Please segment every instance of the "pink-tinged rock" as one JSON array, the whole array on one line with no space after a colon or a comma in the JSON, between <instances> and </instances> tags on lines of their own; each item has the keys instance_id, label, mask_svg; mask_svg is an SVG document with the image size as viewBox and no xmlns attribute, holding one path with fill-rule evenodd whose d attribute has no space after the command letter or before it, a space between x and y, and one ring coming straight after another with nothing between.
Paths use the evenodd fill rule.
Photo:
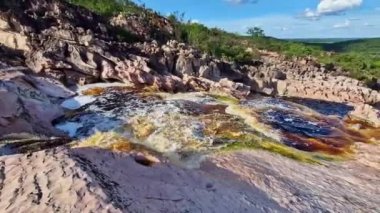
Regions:
<instances>
[{"instance_id":1,"label":"pink-tinged rock","mask_svg":"<svg viewBox=\"0 0 380 213\"><path fill-rule=\"evenodd\" d=\"M68 89L60 82L56 80L49 78L34 76L26 76L25 80L26 79L34 85L37 89L46 94L53 97L62 98L68 98L75 95L76 93Z\"/></svg>"},{"instance_id":2,"label":"pink-tinged rock","mask_svg":"<svg viewBox=\"0 0 380 213\"><path fill-rule=\"evenodd\" d=\"M250 93L251 92L251 88L250 87L245 85L242 83L237 83L224 78L219 81L219 86L228 93L234 96L239 98L243 98L247 97Z\"/></svg>"},{"instance_id":3,"label":"pink-tinged rock","mask_svg":"<svg viewBox=\"0 0 380 213\"><path fill-rule=\"evenodd\" d=\"M355 104L354 106L354 110L350 112L349 116L351 116L358 119L366 121L373 126L377 128L379 128L380 126L380 110L370 105L366 104Z\"/></svg>"},{"instance_id":4,"label":"pink-tinged rock","mask_svg":"<svg viewBox=\"0 0 380 213\"><path fill-rule=\"evenodd\" d=\"M0 89L0 117L7 118L15 117L19 115L21 111L21 107L16 94L3 89Z\"/></svg>"},{"instance_id":5,"label":"pink-tinged rock","mask_svg":"<svg viewBox=\"0 0 380 213\"><path fill-rule=\"evenodd\" d=\"M34 129L33 129L35 124L33 124L26 120L22 118L10 118L6 120L6 123L4 123L0 124L0 136L1 136L13 133L23 133L25 132L30 133L34 133ZM6 125L1 125L4 124Z\"/></svg>"},{"instance_id":6,"label":"pink-tinged rock","mask_svg":"<svg viewBox=\"0 0 380 213\"><path fill-rule=\"evenodd\" d=\"M60 132L55 129L52 125L52 121L63 114L63 109L58 105L54 103L50 100L49 96L64 97L71 95L68 89L60 84L54 84L53 81L47 81L43 78L35 78L35 76L25 76L22 72L13 71L0 74L0 80L2 87L0 90L0 115L1 121L0 130L0 134L16 133L25 132L49 135L60 135Z\"/></svg>"}]
</instances>

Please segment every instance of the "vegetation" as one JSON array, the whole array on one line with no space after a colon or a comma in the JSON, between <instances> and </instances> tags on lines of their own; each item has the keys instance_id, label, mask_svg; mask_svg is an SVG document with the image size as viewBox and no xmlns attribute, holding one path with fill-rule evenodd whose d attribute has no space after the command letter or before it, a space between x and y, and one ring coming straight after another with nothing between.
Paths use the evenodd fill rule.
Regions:
<instances>
[{"instance_id":1,"label":"vegetation","mask_svg":"<svg viewBox=\"0 0 380 213\"><path fill-rule=\"evenodd\" d=\"M335 53L330 56L319 57L320 61L326 63L332 63L336 64L346 70L350 72L351 76L360 80L364 80L368 83L374 79L380 79L380 39L360 39L356 40L351 40L328 43L313 43L309 45L319 48L324 51L330 51Z\"/></svg>"},{"instance_id":2,"label":"vegetation","mask_svg":"<svg viewBox=\"0 0 380 213\"><path fill-rule=\"evenodd\" d=\"M144 8L139 6L133 2L129 0L66 0L70 3L84 7L100 15L107 16L111 16L120 13L139 13L146 9Z\"/></svg>"},{"instance_id":3,"label":"vegetation","mask_svg":"<svg viewBox=\"0 0 380 213\"><path fill-rule=\"evenodd\" d=\"M217 28L209 28L201 24L197 23L193 23L190 21L185 22L183 19L183 14L179 17L177 12L169 17L169 20L174 24L175 30L175 38L180 41L186 43L190 44L211 55L218 57L223 58L241 63L245 63L251 61L255 58L259 57L258 51L248 50L247 47L253 46L248 39L242 39L238 34L229 33Z\"/></svg>"},{"instance_id":4,"label":"vegetation","mask_svg":"<svg viewBox=\"0 0 380 213\"><path fill-rule=\"evenodd\" d=\"M347 156L334 156L321 153L310 153L298 150L276 142L268 141L257 141L248 139L244 141L238 141L230 144L223 148L222 151L232 151L248 149L263 150L278 154L283 156L300 162L307 163L316 164L320 164L324 161L339 161L349 157Z\"/></svg>"},{"instance_id":5,"label":"vegetation","mask_svg":"<svg viewBox=\"0 0 380 213\"><path fill-rule=\"evenodd\" d=\"M265 37L264 30L260 29L262 28L256 27L251 27L253 28L248 28L247 33L247 34L252 36L253 37Z\"/></svg>"},{"instance_id":6,"label":"vegetation","mask_svg":"<svg viewBox=\"0 0 380 213\"><path fill-rule=\"evenodd\" d=\"M380 56L380 38L374 38L372 39L361 39L344 41L328 43L321 44L324 50L330 51L341 52L359 52L373 55L374 56Z\"/></svg>"}]
</instances>

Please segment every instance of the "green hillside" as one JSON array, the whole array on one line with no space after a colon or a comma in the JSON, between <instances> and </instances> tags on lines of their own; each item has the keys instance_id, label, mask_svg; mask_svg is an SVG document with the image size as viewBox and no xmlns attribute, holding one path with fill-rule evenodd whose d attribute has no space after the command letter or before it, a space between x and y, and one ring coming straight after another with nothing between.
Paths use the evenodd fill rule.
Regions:
<instances>
[{"instance_id":1,"label":"green hillside","mask_svg":"<svg viewBox=\"0 0 380 213\"><path fill-rule=\"evenodd\" d=\"M338 42L326 44L309 44L326 51L335 52L332 58L326 58L323 60L328 60L341 66L350 72L353 77L361 79L366 81L370 83L380 78L380 38L372 38L368 39L361 39Z\"/></svg>"},{"instance_id":2,"label":"green hillside","mask_svg":"<svg viewBox=\"0 0 380 213\"><path fill-rule=\"evenodd\" d=\"M380 38L373 38L369 39L362 39L346 41L341 42L337 42L329 44L324 44L322 45L323 49L328 51L343 52L355 52L366 53L374 55L380 56Z\"/></svg>"}]
</instances>

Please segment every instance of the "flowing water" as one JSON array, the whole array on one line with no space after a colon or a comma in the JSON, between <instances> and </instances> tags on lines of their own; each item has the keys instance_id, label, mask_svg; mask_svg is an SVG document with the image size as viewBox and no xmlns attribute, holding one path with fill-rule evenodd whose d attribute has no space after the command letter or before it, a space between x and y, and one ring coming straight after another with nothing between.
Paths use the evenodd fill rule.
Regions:
<instances>
[{"instance_id":1,"label":"flowing water","mask_svg":"<svg viewBox=\"0 0 380 213\"><path fill-rule=\"evenodd\" d=\"M198 92L175 94L140 91L126 87L100 87L96 86L82 91L82 95L67 101L62 105L69 109L65 116L56 120L56 127L66 132L84 144L90 140L96 146L107 148L111 147L122 150L126 147L120 143L140 145L163 155L176 162L196 162L206 155L236 144L249 144L259 148L266 147L269 142L290 150L300 150L312 153L322 153L332 155L338 155L352 152L352 145L356 142L367 142L379 140L380 136L373 133L379 130L368 127L364 131L360 122L349 122L343 118L349 106L340 105L341 111L334 104L297 100L285 100L277 98L259 97L253 97L244 101L239 101L231 97ZM94 140L94 137L101 137L100 132L120 138L114 141L110 139Z\"/></svg>"}]
</instances>

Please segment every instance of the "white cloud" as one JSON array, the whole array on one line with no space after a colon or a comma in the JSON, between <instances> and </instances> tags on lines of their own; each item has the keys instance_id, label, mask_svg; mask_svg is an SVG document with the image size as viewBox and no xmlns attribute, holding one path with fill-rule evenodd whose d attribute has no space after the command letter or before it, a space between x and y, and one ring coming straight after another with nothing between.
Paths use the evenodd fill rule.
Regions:
<instances>
[{"instance_id":1,"label":"white cloud","mask_svg":"<svg viewBox=\"0 0 380 213\"><path fill-rule=\"evenodd\" d=\"M310 20L318 20L320 17L320 15L316 12L309 8L306 8L304 12L301 16L303 18Z\"/></svg>"},{"instance_id":2,"label":"white cloud","mask_svg":"<svg viewBox=\"0 0 380 213\"><path fill-rule=\"evenodd\" d=\"M345 22L344 23L340 23L333 25L333 28L346 28L350 27L351 23L349 20L345 20Z\"/></svg>"},{"instance_id":3,"label":"white cloud","mask_svg":"<svg viewBox=\"0 0 380 213\"><path fill-rule=\"evenodd\" d=\"M380 34L380 26L377 24L380 19L380 13L365 13L361 14L355 14L355 18L362 20L363 21L352 21L347 17L349 22L349 26L345 28L333 28L334 25L345 24L345 19L342 20L342 16L327 16L321 19L317 22L310 22L309 20L293 18L295 17L291 14L285 15L286 14L276 15L268 15L242 19L229 17L231 18L212 20L204 20L204 22L207 26L214 27L218 27L226 30L230 32L237 32L242 34L246 33L247 27L259 26L264 30L266 35L273 36L279 38L325 38L348 37L356 38L371 37L378 37ZM368 26L364 26L364 22L368 22ZM287 30L282 29L286 26Z\"/></svg>"},{"instance_id":4,"label":"white cloud","mask_svg":"<svg viewBox=\"0 0 380 213\"><path fill-rule=\"evenodd\" d=\"M338 13L361 6L361 5L363 2L363 0L321 0L321 1L317 7L317 10L316 10L318 14L334 14Z\"/></svg>"},{"instance_id":5,"label":"white cloud","mask_svg":"<svg viewBox=\"0 0 380 213\"><path fill-rule=\"evenodd\" d=\"M345 11L361 6L363 2L363 0L320 0L319 4L315 10L310 9L310 8L305 9L304 13L302 14L302 18L304 18L310 20L318 20L321 16L328 15L335 15L340 14Z\"/></svg>"}]
</instances>

